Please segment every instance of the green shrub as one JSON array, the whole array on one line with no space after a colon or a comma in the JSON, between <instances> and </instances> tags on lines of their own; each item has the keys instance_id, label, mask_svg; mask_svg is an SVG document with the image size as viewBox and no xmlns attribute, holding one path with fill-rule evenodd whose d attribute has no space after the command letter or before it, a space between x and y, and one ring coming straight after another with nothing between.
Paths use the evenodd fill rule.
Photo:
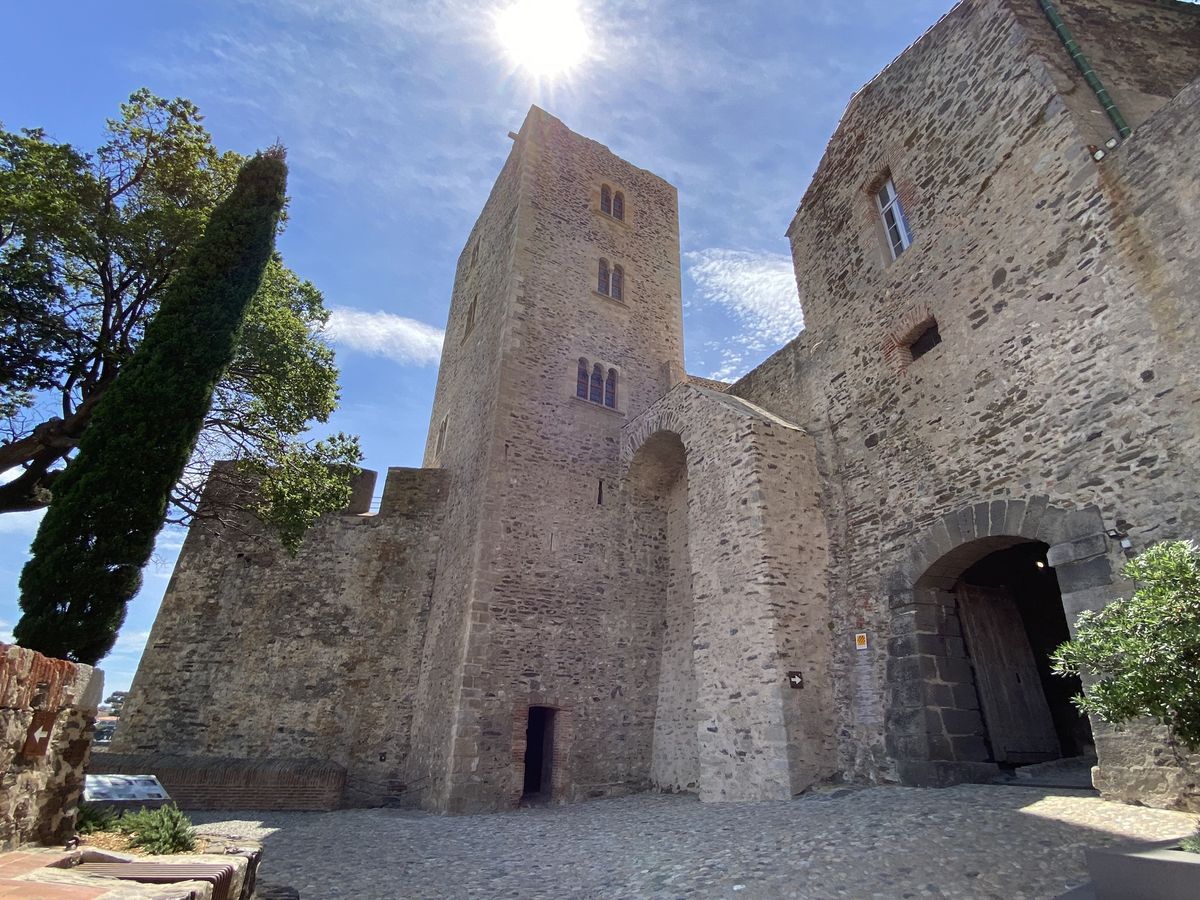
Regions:
<instances>
[{"instance_id":1,"label":"green shrub","mask_svg":"<svg viewBox=\"0 0 1200 900\"><path fill-rule=\"evenodd\" d=\"M1178 541L1156 544L1128 562L1121 573L1137 585L1132 597L1114 601L1099 612L1083 611L1076 624L1076 638L1060 646L1053 655L1055 672L1061 675L1094 676L1084 695L1074 699L1080 709L1115 725L1146 716L1167 727L1171 736L1193 751L1200 749L1200 643L1200 553L1192 542Z\"/></svg>"},{"instance_id":2,"label":"green shrub","mask_svg":"<svg viewBox=\"0 0 1200 900\"><path fill-rule=\"evenodd\" d=\"M1179 849L1192 853L1200 854L1200 827L1192 836L1182 839L1179 845Z\"/></svg>"},{"instance_id":3,"label":"green shrub","mask_svg":"<svg viewBox=\"0 0 1200 900\"><path fill-rule=\"evenodd\" d=\"M147 853L159 855L191 851L195 845L191 821L174 805L168 805L156 809L127 813L115 823L116 830L128 835L133 846L143 848Z\"/></svg>"},{"instance_id":4,"label":"green shrub","mask_svg":"<svg viewBox=\"0 0 1200 900\"><path fill-rule=\"evenodd\" d=\"M79 808L75 827L76 833L85 835L100 832L114 830L117 820L116 812L108 807L81 802Z\"/></svg>"}]
</instances>

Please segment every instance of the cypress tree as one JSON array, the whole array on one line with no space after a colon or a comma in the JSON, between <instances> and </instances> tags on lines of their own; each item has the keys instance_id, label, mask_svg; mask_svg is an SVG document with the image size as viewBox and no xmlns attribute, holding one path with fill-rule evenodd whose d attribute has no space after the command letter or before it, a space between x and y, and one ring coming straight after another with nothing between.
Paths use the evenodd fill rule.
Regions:
<instances>
[{"instance_id":1,"label":"cypress tree","mask_svg":"<svg viewBox=\"0 0 1200 900\"><path fill-rule=\"evenodd\" d=\"M283 149L271 149L244 164L231 195L214 209L203 235L167 291L138 348L96 408L93 421L80 440L79 451L53 485L53 499L40 526L20 580L22 616L13 632L19 644L53 657L94 664L111 649L166 515L169 495L190 456L212 400L213 389L233 357L247 305L258 288L273 247L287 183Z\"/></svg>"}]
</instances>

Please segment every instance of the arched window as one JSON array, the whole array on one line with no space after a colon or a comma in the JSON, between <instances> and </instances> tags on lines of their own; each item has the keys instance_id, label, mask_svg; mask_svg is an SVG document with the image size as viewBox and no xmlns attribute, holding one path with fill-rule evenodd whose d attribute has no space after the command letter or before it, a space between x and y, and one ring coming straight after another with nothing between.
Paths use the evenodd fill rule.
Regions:
<instances>
[{"instance_id":1,"label":"arched window","mask_svg":"<svg viewBox=\"0 0 1200 900\"><path fill-rule=\"evenodd\" d=\"M601 365L598 363L594 365L591 375L589 401L596 403L602 403L602 399L604 387L604 377Z\"/></svg>"},{"instance_id":2,"label":"arched window","mask_svg":"<svg viewBox=\"0 0 1200 900\"><path fill-rule=\"evenodd\" d=\"M620 265L615 265L612 269L610 283L611 285L609 295L616 300L623 300L623 280L624 276L623 269Z\"/></svg>"},{"instance_id":3,"label":"arched window","mask_svg":"<svg viewBox=\"0 0 1200 900\"><path fill-rule=\"evenodd\" d=\"M623 220L625 213L625 201L622 191L617 191L613 197L611 214L615 219Z\"/></svg>"},{"instance_id":4,"label":"arched window","mask_svg":"<svg viewBox=\"0 0 1200 900\"><path fill-rule=\"evenodd\" d=\"M577 397L585 400L588 398L589 376L589 366L588 361L584 358L579 358L578 363L577 386Z\"/></svg>"},{"instance_id":5,"label":"arched window","mask_svg":"<svg viewBox=\"0 0 1200 900\"><path fill-rule=\"evenodd\" d=\"M613 215L613 199L611 190L609 186L605 184L601 188L600 203L601 211L609 215Z\"/></svg>"},{"instance_id":6,"label":"arched window","mask_svg":"<svg viewBox=\"0 0 1200 900\"><path fill-rule=\"evenodd\" d=\"M597 292L608 296L610 292L610 273L608 261L602 258L599 260L598 283Z\"/></svg>"},{"instance_id":7,"label":"arched window","mask_svg":"<svg viewBox=\"0 0 1200 900\"><path fill-rule=\"evenodd\" d=\"M607 407L616 409L617 371L610 368L607 377L605 384L604 405Z\"/></svg>"}]
</instances>

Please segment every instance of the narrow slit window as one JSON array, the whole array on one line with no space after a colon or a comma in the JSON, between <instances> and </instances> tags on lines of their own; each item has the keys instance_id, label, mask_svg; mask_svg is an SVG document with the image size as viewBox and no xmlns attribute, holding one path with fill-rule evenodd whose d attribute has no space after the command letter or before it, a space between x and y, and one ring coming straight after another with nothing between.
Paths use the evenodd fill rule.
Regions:
<instances>
[{"instance_id":1,"label":"narrow slit window","mask_svg":"<svg viewBox=\"0 0 1200 900\"><path fill-rule=\"evenodd\" d=\"M611 408L616 409L617 375L616 370L609 368L605 383L604 406Z\"/></svg>"},{"instance_id":2,"label":"narrow slit window","mask_svg":"<svg viewBox=\"0 0 1200 900\"><path fill-rule=\"evenodd\" d=\"M577 387L577 397L586 400L588 396L589 380L589 366L588 361L584 358L580 358L578 362Z\"/></svg>"},{"instance_id":3,"label":"narrow slit window","mask_svg":"<svg viewBox=\"0 0 1200 900\"><path fill-rule=\"evenodd\" d=\"M600 207L602 212L611 215L613 214L613 198L611 188L607 185L602 185L600 197Z\"/></svg>"},{"instance_id":4,"label":"narrow slit window","mask_svg":"<svg viewBox=\"0 0 1200 900\"><path fill-rule=\"evenodd\" d=\"M623 300L623 291L624 275L623 268L619 265L614 265L611 274L611 287L609 293L612 298L618 300Z\"/></svg>"},{"instance_id":5,"label":"narrow slit window","mask_svg":"<svg viewBox=\"0 0 1200 900\"><path fill-rule=\"evenodd\" d=\"M612 209L611 213L613 217L620 220L624 220L625 216L625 201L622 191L617 191L613 197L612 202Z\"/></svg>"},{"instance_id":6,"label":"narrow slit window","mask_svg":"<svg viewBox=\"0 0 1200 900\"><path fill-rule=\"evenodd\" d=\"M892 258L897 259L912 243L911 232L893 181L889 176L876 195L876 200L886 234L888 245Z\"/></svg>"},{"instance_id":7,"label":"narrow slit window","mask_svg":"<svg viewBox=\"0 0 1200 900\"><path fill-rule=\"evenodd\" d=\"M474 327L477 308L478 295L472 300L467 310L464 327L463 339L469 336Z\"/></svg>"},{"instance_id":8,"label":"narrow slit window","mask_svg":"<svg viewBox=\"0 0 1200 900\"><path fill-rule=\"evenodd\" d=\"M448 421L448 414L440 423L435 444L435 454L439 455L445 450L447 443Z\"/></svg>"},{"instance_id":9,"label":"narrow slit window","mask_svg":"<svg viewBox=\"0 0 1200 900\"><path fill-rule=\"evenodd\" d=\"M607 260L601 258L599 262L598 275L598 284L597 288L598 292L605 295L609 295L610 289L610 270Z\"/></svg>"},{"instance_id":10,"label":"narrow slit window","mask_svg":"<svg viewBox=\"0 0 1200 900\"><path fill-rule=\"evenodd\" d=\"M596 363L591 374L589 398L590 401L598 404L602 402L604 381L603 371L601 365Z\"/></svg>"},{"instance_id":11,"label":"narrow slit window","mask_svg":"<svg viewBox=\"0 0 1200 900\"><path fill-rule=\"evenodd\" d=\"M598 480L597 505L603 505L604 491L604 483L602 479Z\"/></svg>"}]
</instances>

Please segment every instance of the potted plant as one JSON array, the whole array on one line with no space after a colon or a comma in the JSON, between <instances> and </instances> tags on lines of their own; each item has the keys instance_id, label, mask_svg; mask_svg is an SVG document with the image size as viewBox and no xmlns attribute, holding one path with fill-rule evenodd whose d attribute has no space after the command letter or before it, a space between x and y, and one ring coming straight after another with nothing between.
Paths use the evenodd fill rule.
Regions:
<instances>
[{"instance_id":1,"label":"potted plant","mask_svg":"<svg viewBox=\"0 0 1200 900\"><path fill-rule=\"evenodd\" d=\"M1098 612L1084 611L1077 621L1075 638L1059 647L1053 656L1057 674L1083 676L1089 680L1087 694L1074 699L1082 711L1115 725L1146 717L1167 728L1169 739L1193 752L1200 750L1200 599L1200 553L1192 542L1178 541L1156 544L1128 562L1121 574L1137 585L1132 597L1116 600ZM1139 848L1087 850L1087 863L1097 900L1195 900L1200 894L1200 830L1192 837Z\"/></svg>"}]
</instances>

